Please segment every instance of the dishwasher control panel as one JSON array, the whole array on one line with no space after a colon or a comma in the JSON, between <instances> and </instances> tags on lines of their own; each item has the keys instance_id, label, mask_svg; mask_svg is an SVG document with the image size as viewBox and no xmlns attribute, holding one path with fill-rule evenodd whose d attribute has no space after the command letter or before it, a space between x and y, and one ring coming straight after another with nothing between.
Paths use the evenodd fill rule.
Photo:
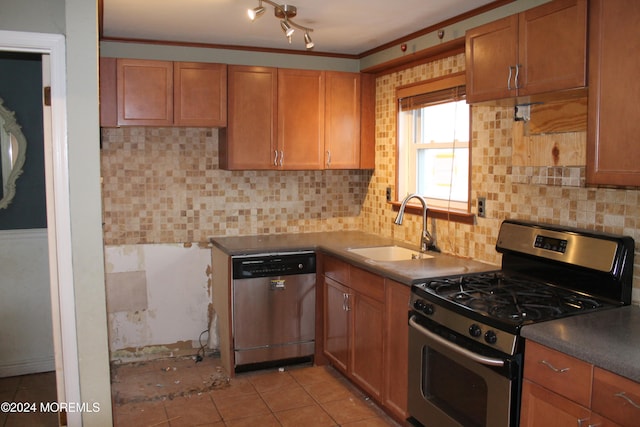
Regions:
<instances>
[{"instance_id":1,"label":"dishwasher control panel","mask_svg":"<svg viewBox=\"0 0 640 427\"><path fill-rule=\"evenodd\" d=\"M316 257L314 252L299 252L268 254L232 256L233 272L233 279L246 279L262 277L268 277L301 274L312 274L316 272Z\"/></svg>"}]
</instances>

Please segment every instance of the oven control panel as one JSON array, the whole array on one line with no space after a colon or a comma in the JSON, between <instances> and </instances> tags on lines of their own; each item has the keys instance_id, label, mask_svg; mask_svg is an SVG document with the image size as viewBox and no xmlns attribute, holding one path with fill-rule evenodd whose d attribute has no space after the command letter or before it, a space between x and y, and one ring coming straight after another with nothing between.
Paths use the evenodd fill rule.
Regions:
<instances>
[{"instance_id":1,"label":"oven control panel","mask_svg":"<svg viewBox=\"0 0 640 427\"><path fill-rule=\"evenodd\" d=\"M534 247L548 250L561 253L565 253L567 249L567 245L568 241L564 239L559 239L541 235L537 235L534 243Z\"/></svg>"},{"instance_id":2,"label":"oven control panel","mask_svg":"<svg viewBox=\"0 0 640 427\"><path fill-rule=\"evenodd\" d=\"M439 304L435 303L416 294L417 293L411 293L410 307L415 314L428 318L451 330L469 338L473 340L501 351L507 354L514 354L516 348L517 336L509 332L495 328L455 312ZM414 286L420 286L420 284Z\"/></svg>"}]
</instances>

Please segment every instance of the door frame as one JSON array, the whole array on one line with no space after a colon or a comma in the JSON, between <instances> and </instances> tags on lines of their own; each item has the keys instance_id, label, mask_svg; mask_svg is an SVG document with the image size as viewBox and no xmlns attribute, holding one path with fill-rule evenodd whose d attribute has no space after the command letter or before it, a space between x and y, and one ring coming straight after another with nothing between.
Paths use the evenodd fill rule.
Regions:
<instances>
[{"instance_id":1,"label":"door frame","mask_svg":"<svg viewBox=\"0 0 640 427\"><path fill-rule=\"evenodd\" d=\"M44 107L44 134L47 225L54 348L58 402L81 402L80 385L73 272L71 234L67 128L66 71L66 58L65 37L61 34L55 34L9 31L0 30L0 50L5 51L39 53L43 55L43 82L50 81L51 93L51 108ZM81 413L68 412L67 417L69 425L81 425Z\"/></svg>"}]
</instances>

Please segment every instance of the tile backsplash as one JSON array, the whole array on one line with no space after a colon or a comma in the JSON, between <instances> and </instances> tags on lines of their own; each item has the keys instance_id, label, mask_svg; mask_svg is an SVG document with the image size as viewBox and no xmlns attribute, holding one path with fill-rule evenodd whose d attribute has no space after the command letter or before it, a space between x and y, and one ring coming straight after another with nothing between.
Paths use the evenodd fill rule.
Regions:
<instances>
[{"instance_id":1,"label":"tile backsplash","mask_svg":"<svg viewBox=\"0 0 640 427\"><path fill-rule=\"evenodd\" d=\"M123 127L102 129L101 171L103 183L103 205L104 239L106 245L157 243L204 242L211 236L274 234L360 228L360 215L371 171L228 171L218 169L218 133L216 129L200 128L169 128Z\"/></svg>"}]
</instances>

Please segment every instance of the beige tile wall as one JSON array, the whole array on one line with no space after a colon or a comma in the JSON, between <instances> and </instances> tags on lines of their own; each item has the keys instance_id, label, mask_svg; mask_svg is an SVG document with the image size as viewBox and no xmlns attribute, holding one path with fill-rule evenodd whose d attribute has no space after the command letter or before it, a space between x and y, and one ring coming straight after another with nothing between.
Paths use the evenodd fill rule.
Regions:
<instances>
[{"instance_id":1,"label":"beige tile wall","mask_svg":"<svg viewBox=\"0 0 640 427\"><path fill-rule=\"evenodd\" d=\"M371 175L371 171L267 171L231 172L218 169L218 133L216 129L123 127L102 129L101 171L103 182L103 205L104 237L106 245L158 243L205 242L211 236L293 233L348 229L358 229L365 190Z\"/></svg>"},{"instance_id":2,"label":"beige tile wall","mask_svg":"<svg viewBox=\"0 0 640 427\"><path fill-rule=\"evenodd\" d=\"M506 218L517 218L629 235L636 239L636 263L634 271L635 301L640 302L640 193L635 189L606 189L586 188L584 182L584 167L512 167L513 118L512 108L482 105L472 107L472 164L471 195L472 211L476 212L477 197L487 197L487 218L477 218L475 225L464 225L437 220L435 229L441 248L447 252L498 264L501 257L495 252L495 241L501 222ZM396 148L395 103L395 87L464 70L464 54L450 58L378 78L376 89L376 131L377 139L375 172L372 178L362 211L364 228L379 230L383 234L417 244L422 220L414 216L406 216L403 226L393 226L394 213L384 200L386 186L395 186L395 152Z\"/></svg>"}]
</instances>

